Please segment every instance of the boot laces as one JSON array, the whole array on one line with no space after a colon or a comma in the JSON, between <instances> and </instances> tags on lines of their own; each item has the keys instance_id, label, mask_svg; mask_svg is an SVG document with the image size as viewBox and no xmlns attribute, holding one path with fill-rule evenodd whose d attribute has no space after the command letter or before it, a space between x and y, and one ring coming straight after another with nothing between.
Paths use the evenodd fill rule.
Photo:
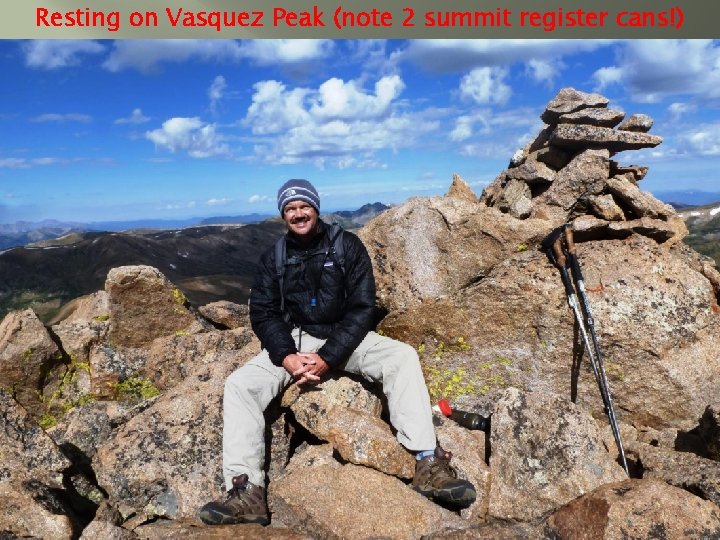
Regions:
<instances>
[{"instance_id":1,"label":"boot laces","mask_svg":"<svg viewBox=\"0 0 720 540\"><path fill-rule=\"evenodd\" d=\"M227 493L226 503L233 501L236 503L240 502L244 505L248 505L249 501L247 500L249 495L248 490L248 474L242 474L232 478L233 486Z\"/></svg>"},{"instance_id":2,"label":"boot laces","mask_svg":"<svg viewBox=\"0 0 720 540\"><path fill-rule=\"evenodd\" d=\"M444 459L441 457L436 457L429 463L430 474L433 478L439 475L444 474L453 478L457 477L456 476L455 472L450 466L450 459Z\"/></svg>"}]
</instances>

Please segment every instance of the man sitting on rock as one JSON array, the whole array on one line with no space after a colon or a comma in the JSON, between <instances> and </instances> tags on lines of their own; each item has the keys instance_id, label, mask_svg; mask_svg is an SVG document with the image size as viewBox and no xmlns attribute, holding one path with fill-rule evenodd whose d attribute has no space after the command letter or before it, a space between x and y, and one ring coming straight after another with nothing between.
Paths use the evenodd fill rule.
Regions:
<instances>
[{"instance_id":1,"label":"man sitting on rock","mask_svg":"<svg viewBox=\"0 0 720 540\"><path fill-rule=\"evenodd\" d=\"M288 229L283 242L268 250L261 258L250 298L250 322L263 347L263 351L228 377L224 392L223 471L228 492L225 498L202 506L199 516L207 524L269 523L264 484L265 422L263 413L271 400L293 381L300 385L315 385L332 369L358 374L367 380L381 383L387 399L391 423L397 431L398 441L417 456L416 471L411 487L437 502L465 508L475 500L475 488L471 483L457 478L449 465L451 455L437 446L429 397L417 354L412 347L371 331L375 321L375 284L370 257L357 235L327 225L319 219L320 199L315 187L307 180L289 180L278 190L277 204ZM336 237L338 233L342 249L335 249Z\"/></svg>"}]
</instances>

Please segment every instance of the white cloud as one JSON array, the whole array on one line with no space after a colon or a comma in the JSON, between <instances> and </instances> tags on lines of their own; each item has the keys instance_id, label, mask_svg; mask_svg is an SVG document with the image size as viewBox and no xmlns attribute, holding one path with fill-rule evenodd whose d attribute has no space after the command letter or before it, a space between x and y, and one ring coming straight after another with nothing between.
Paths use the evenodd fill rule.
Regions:
<instances>
[{"instance_id":1,"label":"white cloud","mask_svg":"<svg viewBox=\"0 0 720 540\"><path fill-rule=\"evenodd\" d=\"M66 113L62 114L56 113L46 113L32 118L31 121L40 123L49 122L71 122L88 123L92 121L92 117L86 114L74 113Z\"/></svg>"},{"instance_id":2,"label":"white cloud","mask_svg":"<svg viewBox=\"0 0 720 540\"><path fill-rule=\"evenodd\" d=\"M140 108L135 108L129 117L116 119L114 122L116 124L133 124L135 125L145 123L151 120L151 118L144 115Z\"/></svg>"},{"instance_id":3,"label":"white cloud","mask_svg":"<svg viewBox=\"0 0 720 540\"><path fill-rule=\"evenodd\" d=\"M23 43L22 48L25 58L25 62L28 67L43 69L54 69L79 65L83 55L92 55L99 54L105 51L105 47L96 41L84 40L31 40Z\"/></svg>"},{"instance_id":4,"label":"white cloud","mask_svg":"<svg viewBox=\"0 0 720 540\"><path fill-rule=\"evenodd\" d=\"M280 39L270 40L260 39L258 40L247 40L242 43L242 52L244 56L262 65L302 63L329 57L334 48L333 40L316 39Z\"/></svg>"},{"instance_id":5,"label":"white cloud","mask_svg":"<svg viewBox=\"0 0 720 540\"><path fill-rule=\"evenodd\" d=\"M534 110L522 108L499 112L486 108L479 108L470 113L456 118L454 127L448 136L451 141L463 143L459 148L461 155L489 157L507 156L509 158L515 150L523 145L542 128L542 123Z\"/></svg>"},{"instance_id":6,"label":"white cloud","mask_svg":"<svg viewBox=\"0 0 720 540\"><path fill-rule=\"evenodd\" d=\"M43 157L41 158L35 158L31 160L33 164L35 164L43 166L59 164L63 163L67 163L67 160L51 157Z\"/></svg>"},{"instance_id":7,"label":"white cloud","mask_svg":"<svg viewBox=\"0 0 720 540\"><path fill-rule=\"evenodd\" d=\"M213 112L215 112L219 101L223 99L225 92L227 88L227 84L225 78L221 75L216 76L208 90L208 96L210 100L210 107Z\"/></svg>"},{"instance_id":8,"label":"white cloud","mask_svg":"<svg viewBox=\"0 0 720 540\"><path fill-rule=\"evenodd\" d=\"M379 73L394 72L395 68L394 63L388 58L387 51L388 40L380 39L359 39L343 41L344 47L343 55L347 54L350 62L362 65L365 71L369 73Z\"/></svg>"},{"instance_id":9,"label":"white cloud","mask_svg":"<svg viewBox=\"0 0 720 540\"><path fill-rule=\"evenodd\" d=\"M360 166L383 166L373 158L375 153L384 150L393 150L413 145L419 136L437 128L437 122L425 119L421 113L403 113L395 105L404 85L399 76L389 76L378 79L372 92L365 91L356 81L346 82L335 78L327 80L316 89L306 88L289 89L278 81L263 81L256 84L252 103L244 120L255 135L268 136L254 147L256 154L267 162L289 164L303 161L310 162L321 168L329 164L337 167Z\"/></svg>"},{"instance_id":10,"label":"white cloud","mask_svg":"<svg viewBox=\"0 0 720 540\"><path fill-rule=\"evenodd\" d=\"M687 103L678 102L674 102L668 106L668 112L670 113L672 121L677 121L685 114L694 112L697 108L695 105Z\"/></svg>"},{"instance_id":11,"label":"white cloud","mask_svg":"<svg viewBox=\"0 0 720 540\"><path fill-rule=\"evenodd\" d=\"M0 158L0 168L8 168L12 169L21 168L26 168L30 166L27 159L20 158Z\"/></svg>"},{"instance_id":12,"label":"white cloud","mask_svg":"<svg viewBox=\"0 0 720 540\"><path fill-rule=\"evenodd\" d=\"M506 103L512 93L511 88L503 82L508 73L507 68L497 68L483 67L474 69L462 78L460 82L460 93L461 97L471 100L479 104L502 104Z\"/></svg>"},{"instance_id":13,"label":"white cloud","mask_svg":"<svg viewBox=\"0 0 720 540\"><path fill-rule=\"evenodd\" d=\"M604 67L597 71L594 76L602 88L613 83L621 83L627 87L633 99L640 102L657 102L669 96L691 95L705 101L717 101L720 97L720 44L711 40L631 40L624 43L619 51L617 65Z\"/></svg>"},{"instance_id":14,"label":"white cloud","mask_svg":"<svg viewBox=\"0 0 720 540\"><path fill-rule=\"evenodd\" d=\"M677 150L681 153L692 154L702 156L720 156L720 123L702 125L692 130L686 131L679 137L676 144Z\"/></svg>"},{"instance_id":15,"label":"white cloud","mask_svg":"<svg viewBox=\"0 0 720 540\"><path fill-rule=\"evenodd\" d=\"M248 200L249 203L256 203L271 202L275 200L272 197L264 195L260 195L256 194L249 197Z\"/></svg>"},{"instance_id":16,"label":"white cloud","mask_svg":"<svg viewBox=\"0 0 720 540\"><path fill-rule=\"evenodd\" d=\"M468 40L449 39L451 40L412 40L403 48L390 55L390 63L412 62L431 72L442 73L454 73L471 72L468 76L477 78L474 91L469 92L480 103L505 103L511 93L510 86L503 81L514 64L523 65L524 69L520 73L534 82L551 87L569 65L562 58L585 52L591 52L610 45L613 40L556 40L552 39L538 40L519 39L489 40L484 39ZM491 84L494 78L498 83L495 101L490 101L488 91L483 91L481 83ZM471 81L466 81L466 95Z\"/></svg>"},{"instance_id":17,"label":"white cloud","mask_svg":"<svg viewBox=\"0 0 720 540\"><path fill-rule=\"evenodd\" d=\"M597 83L597 89L601 91L611 85L620 83L623 79L624 73L622 69L617 67L604 67L597 70L593 75L593 77Z\"/></svg>"},{"instance_id":18,"label":"white cloud","mask_svg":"<svg viewBox=\"0 0 720 540\"><path fill-rule=\"evenodd\" d=\"M196 201L189 201L185 202L167 203L164 207L164 209L169 210L174 210L191 209L196 207L197 205Z\"/></svg>"},{"instance_id":19,"label":"white cloud","mask_svg":"<svg viewBox=\"0 0 720 540\"><path fill-rule=\"evenodd\" d=\"M398 75L384 77L375 83L375 94L367 94L352 81L346 83L340 79L336 78L329 79L320 85L316 99L310 110L312 116L324 118L353 118L360 117L369 118L386 114L392 101L397 98L404 88L404 84Z\"/></svg>"},{"instance_id":20,"label":"white cloud","mask_svg":"<svg viewBox=\"0 0 720 540\"><path fill-rule=\"evenodd\" d=\"M463 141L469 138L473 135L473 129L476 122L482 119L479 115L474 116L472 115L462 115L456 119L455 126L449 136L452 141L458 142Z\"/></svg>"},{"instance_id":21,"label":"white cloud","mask_svg":"<svg viewBox=\"0 0 720 540\"><path fill-rule=\"evenodd\" d=\"M479 39L473 40L452 39L448 40L410 40L407 47L393 55L394 61L411 61L430 71L445 73L462 71L482 66L504 66L514 63L527 63L534 61L552 62L563 56L592 51L612 43L610 40L562 40L522 39L500 40Z\"/></svg>"},{"instance_id":22,"label":"white cloud","mask_svg":"<svg viewBox=\"0 0 720 540\"><path fill-rule=\"evenodd\" d=\"M186 151L190 157L203 158L228 154L229 150L228 146L222 142L222 138L216 131L215 124L206 124L196 117L190 118L176 117L165 121L160 129L146 132L145 137L153 142L156 146L167 149L172 152L181 151Z\"/></svg>"},{"instance_id":23,"label":"white cloud","mask_svg":"<svg viewBox=\"0 0 720 540\"><path fill-rule=\"evenodd\" d=\"M230 60L239 60L242 56L239 42L227 40L117 40L103 65L108 71L115 72L133 68L145 73L156 71L161 63L181 63L193 60L211 61Z\"/></svg>"},{"instance_id":24,"label":"white cloud","mask_svg":"<svg viewBox=\"0 0 720 540\"><path fill-rule=\"evenodd\" d=\"M285 85L277 81L270 80L258 82L254 85L255 93L252 98L252 103L249 108L245 119L252 127L252 131L257 134L277 133L303 124L310 121L310 114L305 108L305 98L311 92L309 89L299 88L287 91Z\"/></svg>"},{"instance_id":25,"label":"white cloud","mask_svg":"<svg viewBox=\"0 0 720 540\"><path fill-rule=\"evenodd\" d=\"M438 183L422 183L416 182L412 184L400 187L400 190L406 192L431 191L437 191L447 189L447 185L445 185Z\"/></svg>"},{"instance_id":26,"label":"white cloud","mask_svg":"<svg viewBox=\"0 0 720 540\"><path fill-rule=\"evenodd\" d=\"M209 206L221 206L229 204L234 200L230 198L212 198L208 200L207 200L205 204Z\"/></svg>"},{"instance_id":27,"label":"white cloud","mask_svg":"<svg viewBox=\"0 0 720 540\"><path fill-rule=\"evenodd\" d=\"M85 161L83 158L77 158L71 159L51 157L41 157L37 158L0 158L0 168L10 168L14 169L21 168L28 168L36 166L41 166L64 165L76 162Z\"/></svg>"},{"instance_id":28,"label":"white cloud","mask_svg":"<svg viewBox=\"0 0 720 540\"><path fill-rule=\"evenodd\" d=\"M333 50L333 42L329 40L251 40L244 41L227 40L117 40L103 66L110 71L115 72L127 69L134 69L146 73L157 71L162 63L181 63L193 60L206 62L213 61L226 61L235 62L245 59L264 65L289 65L309 62L326 58Z\"/></svg>"},{"instance_id":29,"label":"white cloud","mask_svg":"<svg viewBox=\"0 0 720 540\"><path fill-rule=\"evenodd\" d=\"M549 86L553 84L561 69L564 68L564 63L558 60L557 61L553 61L542 59L530 59L526 65L526 69L530 74L531 78L538 83L543 83Z\"/></svg>"}]
</instances>

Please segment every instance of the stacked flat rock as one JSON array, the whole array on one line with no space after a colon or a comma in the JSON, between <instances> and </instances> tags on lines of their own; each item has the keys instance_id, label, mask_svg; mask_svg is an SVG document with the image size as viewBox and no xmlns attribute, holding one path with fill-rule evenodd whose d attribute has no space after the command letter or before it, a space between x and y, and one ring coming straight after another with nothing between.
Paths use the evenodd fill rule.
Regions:
<instances>
[{"instance_id":1,"label":"stacked flat rock","mask_svg":"<svg viewBox=\"0 0 720 540\"><path fill-rule=\"evenodd\" d=\"M635 114L625 119L625 113L608 107L610 101L600 94L583 92L565 87L549 103L541 118L547 125L531 143L514 154L509 165L484 191L480 199L486 206L494 207L519 219L533 218L548 219L560 224L573 220L578 235L588 238L623 238L635 233L645 235L661 243L669 240L678 241L688 233L685 224L672 208L639 189L637 183L647 175L647 167L633 165L625 166L610 158L618 152L654 147L662 143L662 137L648 134L653 124L652 118L644 114Z\"/></svg>"}]
</instances>

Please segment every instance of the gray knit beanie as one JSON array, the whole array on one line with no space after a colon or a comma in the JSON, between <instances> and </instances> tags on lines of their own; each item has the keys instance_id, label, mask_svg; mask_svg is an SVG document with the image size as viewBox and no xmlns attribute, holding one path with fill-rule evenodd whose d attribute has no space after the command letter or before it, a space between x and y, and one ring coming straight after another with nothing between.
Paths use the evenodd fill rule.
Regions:
<instances>
[{"instance_id":1,"label":"gray knit beanie","mask_svg":"<svg viewBox=\"0 0 720 540\"><path fill-rule=\"evenodd\" d=\"M282 215L286 203L294 201L301 200L306 202L312 206L320 214L320 202L319 195L316 189L309 181L302 179L290 179L278 190L277 201L278 209Z\"/></svg>"}]
</instances>

